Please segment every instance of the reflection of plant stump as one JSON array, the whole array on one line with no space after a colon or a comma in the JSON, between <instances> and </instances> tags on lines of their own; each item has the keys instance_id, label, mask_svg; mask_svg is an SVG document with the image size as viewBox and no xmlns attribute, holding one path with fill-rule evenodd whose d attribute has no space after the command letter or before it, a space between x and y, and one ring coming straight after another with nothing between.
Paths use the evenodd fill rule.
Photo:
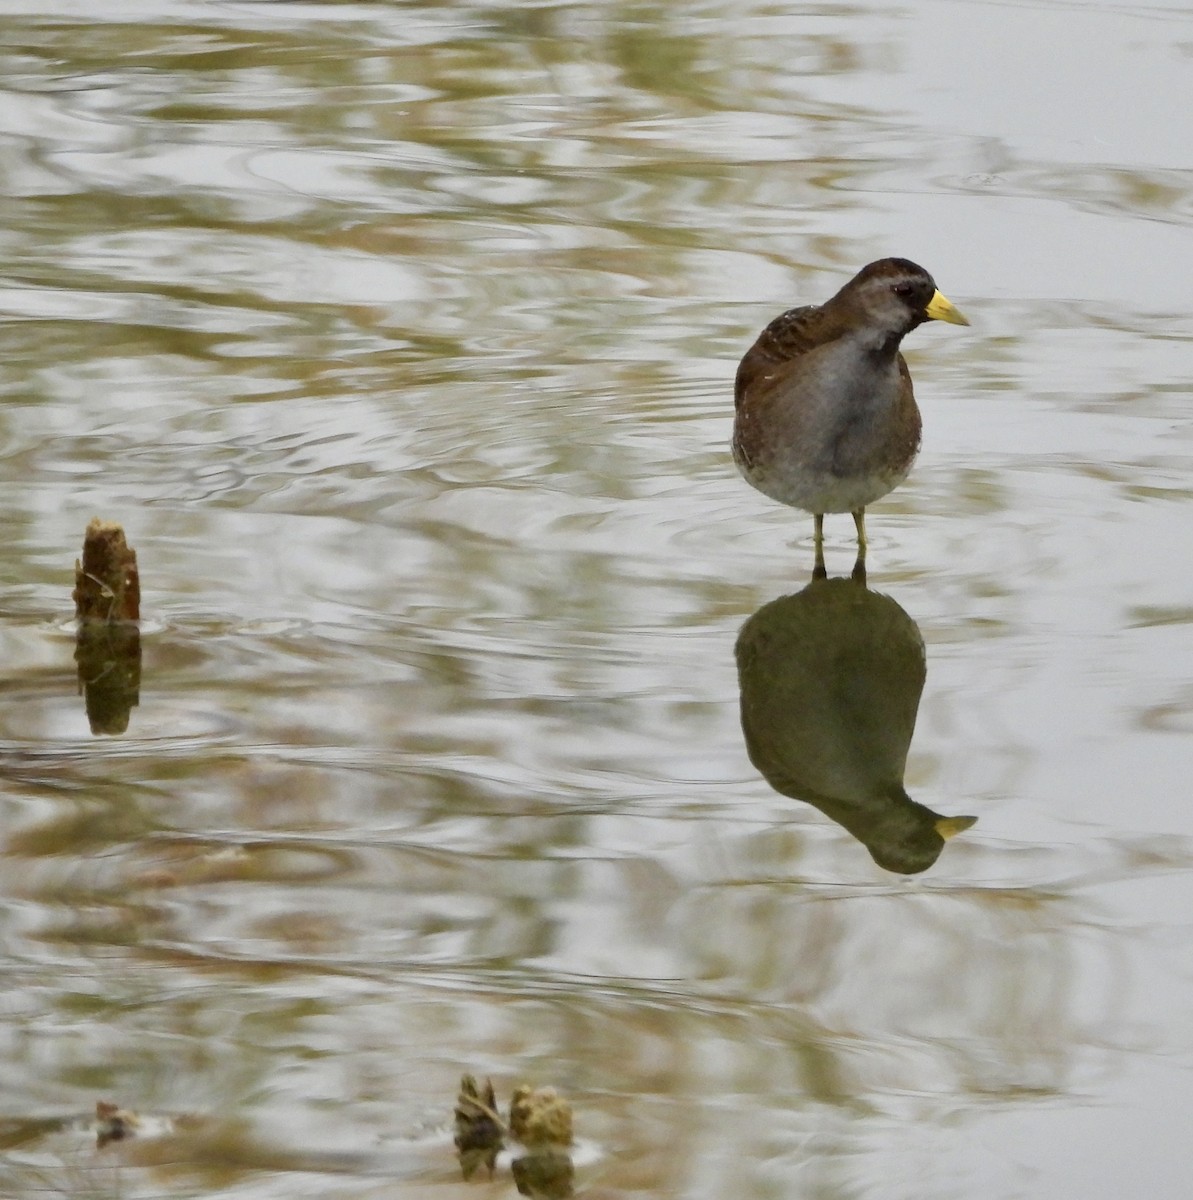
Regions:
<instances>
[{"instance_id":1,"label":"reflection of plant stump","mask_svg":"<svg viewBox=\"0 0 1193 1200\"><path fill-rule=\"evenodd\" d=\"M574 1193L574 1166L571 1156L567 1151L559 1149L538 1149L514 1160L511 1164L511 1170L518 1192L535 1200L565 1200Z\"/></svg>"},{"instance_id":2,"label":"reflection of plant stump","mask_svg":"<svg viewBox=\"0 0 1193 1200\"><path fill-rule=\"evenodd\" d=\"M93 519L86 530L82 561L76 561L75 601L78 624L75 655L80 689L83 694L92 733L119 734L127 730L130 710L139 702L141 653L138 623L140 595L136 553L127 543L121 526Z\"/></svg>"}]
</instances>

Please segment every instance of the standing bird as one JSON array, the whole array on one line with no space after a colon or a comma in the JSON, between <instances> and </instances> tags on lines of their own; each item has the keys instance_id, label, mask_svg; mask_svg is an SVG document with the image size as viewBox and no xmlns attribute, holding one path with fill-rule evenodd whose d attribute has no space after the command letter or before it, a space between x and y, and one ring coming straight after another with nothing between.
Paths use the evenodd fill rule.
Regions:
<instances>
[{"instance_id":1,"label":"standing bird","mask_svg":"<svg viewBox=\"0 0 1193 1200\"><path fill-rule=\"evenodd\" d=\"M864 508L891 491L906 478L920 446L921 421L908 368L899 348L904 335L931 318L962 326L970 323L938 289L928 271L904 258L886 258L867 265L824 305L793 308L770 322L741 361L735 380L735 421L732 445L735 462L748 482L769 497L814 514L817 572L823 574L823 516L829 512L852 512L857 530L860 564L866 546Z\"/></svg>"}]
</instances>

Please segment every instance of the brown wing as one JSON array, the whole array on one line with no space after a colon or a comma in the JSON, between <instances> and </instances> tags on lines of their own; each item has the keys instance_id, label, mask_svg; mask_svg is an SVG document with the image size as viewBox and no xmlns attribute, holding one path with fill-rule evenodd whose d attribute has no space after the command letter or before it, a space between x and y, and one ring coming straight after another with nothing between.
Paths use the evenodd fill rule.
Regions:
<instances>
[{"instance_id":1,"label":"brown wing","mask_svg":"<svg viewBox=\"0 0 1193 1200\"><path fill-rule=\"evenodd\" d=\"M903 355L898 353L897 360L901 381L899 405L895 415L895 427L898 435L891 438L899 447L899 457L909 468L918 453L921 444L922 424L921 415L915 400L911 375Z\"/></svg>"},{"instance_id":2,"label":"brown wing","mask_svg":"<svg viewBox=\"0 0 1193 1200\"><path fill-rule=\"evenodd\" d=\"M761 378L773 372L775 368L832 339L837 333L823 317L822 306L802 306L786 311L768 324L739 364L735 382L735 407L740 408L746 392Z\"/></svg>"}]
</instances>

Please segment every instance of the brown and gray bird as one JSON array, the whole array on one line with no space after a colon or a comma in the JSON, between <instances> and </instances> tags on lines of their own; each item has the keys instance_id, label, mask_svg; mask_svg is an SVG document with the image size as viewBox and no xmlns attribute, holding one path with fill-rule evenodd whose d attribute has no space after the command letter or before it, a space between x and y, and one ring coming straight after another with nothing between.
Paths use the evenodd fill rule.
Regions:
<instances>
[{"instance_id":1,"label":"brown and gray bird","mask_svg":"<svg viewBox=\"0 0 1193 1200\"><path fill-rule=\"evenodd\" d=\"M824 305L793 308L770 322L739 364L735 385L734 459L747 481L769 497L814 514L817 567L822 568L823 514L850 511L856 524L860 557L866 551L864 509L906 479L920 446L921 421L908 368L899 348L904 335L932 318L961 326L970 323L938 289L928 271L904 258L886 258L867 265Z\"/></svg>"}]
</instances>

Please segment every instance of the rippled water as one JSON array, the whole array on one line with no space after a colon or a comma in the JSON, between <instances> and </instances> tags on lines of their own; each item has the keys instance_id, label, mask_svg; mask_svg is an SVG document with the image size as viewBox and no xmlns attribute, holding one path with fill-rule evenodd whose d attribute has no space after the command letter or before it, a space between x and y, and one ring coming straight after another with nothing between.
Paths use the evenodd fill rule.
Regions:
<instances>
[{"instance_id":1,"label":"rippled water","mask_svg":"<svg viewBox=\"0 0 1193 1200\"><path fill-rule=\"evenodd\" d=\"M715 1197L1187 1197L1193 1185L1186 1112L1193 1099L1193 824L1185 792L1193 767L1190 307L1190 11L1182 4L931 2L783 6L752 0L667 4L59 2L0 5L0 261L3 646L0 1189L6 1195L411 1197L515 1189L504 1158L492 1183L459 1181L450 1117L461 1074L557 1086L575 1105L579 1192ZM811 521L768 502L738 479L727 450L734 367L761 325L790 304L825 298L864 262L889 253L923 261L974 327L923 327L906 343L925 419L925 448L908 484L870 511L869 585L810 592ZM92 735L76 677L70 570L92 515L121 522L140 557L144 618L139 699L121 735ZM977 817L920 876L882 870L866 850L906 754L906 792L934 814ZM143 1136L98 1150L83 1125L99 1099L142 1112ZM827 645L860 681L844 717L831 687L793 724ZM852 566L852 522L829 517L829 574ZM799 774L819 749L826 775Z\"/></svg>"}]
</instances>

